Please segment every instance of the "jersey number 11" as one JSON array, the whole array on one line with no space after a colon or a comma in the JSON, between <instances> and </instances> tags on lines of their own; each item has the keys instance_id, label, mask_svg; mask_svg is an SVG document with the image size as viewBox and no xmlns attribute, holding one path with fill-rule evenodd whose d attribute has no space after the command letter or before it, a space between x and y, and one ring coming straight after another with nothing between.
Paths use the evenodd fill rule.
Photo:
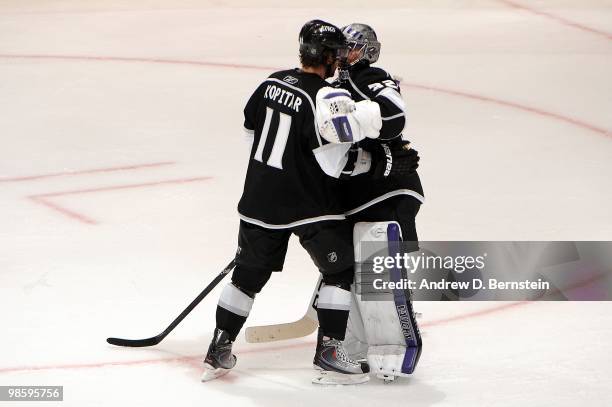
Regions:
<instances>
[{"instance_id":1,"label":"jersey number 11","mask_svg":"<svg viewBox=\"0 0 612 407\"><path fill-rule=\"evenodd\" d=\"M279 169L283 169L282 164L282 159L287 142L291 126L292 117L279 111L279 121L271 153L266 163L268 165ZM274 111L271 107L266 107L266 114L264 124L259 142L254 157L255 160L263 163L263 152L270 129L270 124Z\"/></svg>"}]
</instances>

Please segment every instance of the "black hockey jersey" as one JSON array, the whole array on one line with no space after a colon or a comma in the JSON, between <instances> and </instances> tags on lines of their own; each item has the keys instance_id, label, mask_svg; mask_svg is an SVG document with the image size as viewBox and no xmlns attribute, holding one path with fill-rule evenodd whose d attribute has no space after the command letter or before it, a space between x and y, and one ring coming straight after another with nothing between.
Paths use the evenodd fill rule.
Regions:
<instances>
[{"instance_id":1,"label":"black hockey jersey","mask_svg":"<svg viewBox=\"0 0 612 407\"><path fill-rule=\"evenodd\" d=\"M338 179L325 174L315 156L315 151L327 143L319 134L315 116L315 103L318 90L330 85L317 75L294 69L274 73L257 88L250 98L244 110L244 130L253 135L253 143L242 196L238 205L238 212L243 221L274 229L287 228L318 221L344 219L343 210L338 198L339 190Z\"/></svg>"},{"instance_id":2,"label":"black hockey jersey","mask_svg":"<svg viewBox=\"0 0 612 407\"><path fill-rule=\"evenodd\" d=\"M350 76L349 82L340 85L337 81L334 85L342 87L349 91L355 101L370 100L377 102L380 107L382 119L382 126L379 138L375 140L367 139L360 142L358 146L366 150L372 149L372 143L378 143L382 141L397 142L401 140L405 122L405 107L400 92L399 84L385 70L370 65L363 61L349 68ZM411 195L423 202L423 191L418 174L416 174L407 177L382 180L373 179L367 174L353 176L342 183L342 191L343 205L347 214L355 213L385 199L399 195Z\"/></svg>"}]
</instances>

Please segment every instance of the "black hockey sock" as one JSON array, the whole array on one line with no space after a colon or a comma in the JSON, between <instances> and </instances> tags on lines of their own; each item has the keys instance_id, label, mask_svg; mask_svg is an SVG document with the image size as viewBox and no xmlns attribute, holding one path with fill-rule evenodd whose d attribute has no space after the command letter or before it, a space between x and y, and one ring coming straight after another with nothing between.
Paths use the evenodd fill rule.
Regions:
<instances>
[{"instance_id":1,"label":"black hockey sock","mask_svg":"<svg viewBox=\"0 0 612 407\"><path fill-rule=\"evenodd\" d=\"M227 332L229 337L230 341L234 341L239 333L247 318L243 316L238 315L224 308L217 306L216 315L216 327Z\"/></svg>"},{"instance_id":2,"label":"black hockey sock","mask_svg":"<svg viewBox=\"0 0 612 407\"><path fill-rule=\"evenodd\" d=\"M344 340L349 315L349 311L329 309L317 309L317 313L319 321L321 333L325 336L339 340Z\"/></svg>"},{"instance_id":3,"label":"black hockey sock","mask_svg":"<svg viewBox=\"0 0 612 407\"><path fill-rule=\"evenodd\" d=\"M317 303L317 312L320 328L320 332L325 336L339 340L344 340L347 326L351 301L350 284L344 284L331 285L326 281L324 285L320 288Z\"/></svg>"},{"instance_id":4,"label":"black hockey sock","mask_svg":"<svg viewBox=\"0 0 612 407\"><path fill-rule=\"evenodd\" d=\"M254 301L254 293L250 293L242 289L233 283L230 283L225 286L220 296L216 312L216 327L227 332L230 340L233 342L244 324L248 316Z\"/></svg>"}]
</instances>

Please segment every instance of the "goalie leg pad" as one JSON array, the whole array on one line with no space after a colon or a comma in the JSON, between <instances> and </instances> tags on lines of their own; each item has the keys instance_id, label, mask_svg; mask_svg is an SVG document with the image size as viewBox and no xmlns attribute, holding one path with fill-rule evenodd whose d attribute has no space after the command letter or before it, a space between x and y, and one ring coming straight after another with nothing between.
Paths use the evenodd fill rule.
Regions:
<instances>
[{"instance_id":1,"label":"goalie leg pad","mask_svg":"<svg viewBox=\"0 0 612 407\"><path fill-rule=\"evenodd\" d=\"M363 301L358 288L354 293L350 329L347 333L347 340L351 343L365 339L367 343L367 357L371 372L379 377L386 376L407 376L413 372L421 352L422 342L412 307L409 292L404 290L392 290L386 293L382 293L374 300ZM354 234L354 241L356 265L356 286L362 282L361 265L367 260L368 254L362 249L361 242L366 241L388 241L388 255L393 256L400 251L401 230L397 222L360 222L355 225ZM403 270L391 269L389 277L391 281L400 281L403 277ZM359 318L358 311L361 318L361 324L353 322ZM349 346L352 351L355 346Z\"/></svg>"}]
</instances>

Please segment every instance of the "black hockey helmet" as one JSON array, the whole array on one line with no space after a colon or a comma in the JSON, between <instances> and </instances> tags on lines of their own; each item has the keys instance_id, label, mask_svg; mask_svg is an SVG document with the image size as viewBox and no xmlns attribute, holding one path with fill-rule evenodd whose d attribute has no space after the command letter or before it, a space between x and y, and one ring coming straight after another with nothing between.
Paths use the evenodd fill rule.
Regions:
<instances>
[{"instance_id":1,"label":"black hockey helmet","mask_svg":"<svg viewBox=\"0 0 612 407\"><path fill-rule=\"evenodd\" d=\"M339 28L334 25L321 20L316 19L308 22L303 26L300 32L299 37L300 49L299 47L300 57L303 64L308 66L327 65L328 57L331 55L335 60L347 53L347 44L345 36Z\"/></svg>"}]
</instances>

